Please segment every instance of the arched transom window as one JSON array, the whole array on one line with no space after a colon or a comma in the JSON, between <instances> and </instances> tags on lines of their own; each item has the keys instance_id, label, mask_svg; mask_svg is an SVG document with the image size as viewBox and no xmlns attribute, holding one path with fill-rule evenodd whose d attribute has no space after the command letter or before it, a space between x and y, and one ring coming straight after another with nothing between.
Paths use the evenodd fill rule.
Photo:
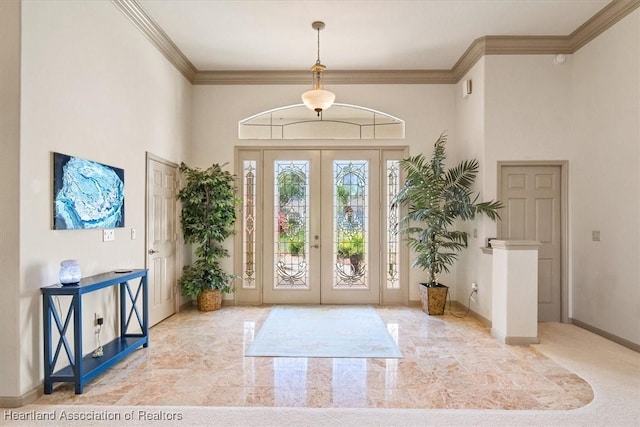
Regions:
<instances>
[{"instance_id":1,"label":"arched transom window","mask_svg":"<svg viewBox=\"0 0 640 427\"><path fill-rule=\"evenodd\" d=\"M363 140L380 139L404 139L405 133L405 122L391 115L365 107L345 104L336 103L319 115L312 111L302 104L291 105L274 109L256 114L239 122L239 139L265 139L269 140L306 139L359 139Z\"/></svg>"}]
</instances>

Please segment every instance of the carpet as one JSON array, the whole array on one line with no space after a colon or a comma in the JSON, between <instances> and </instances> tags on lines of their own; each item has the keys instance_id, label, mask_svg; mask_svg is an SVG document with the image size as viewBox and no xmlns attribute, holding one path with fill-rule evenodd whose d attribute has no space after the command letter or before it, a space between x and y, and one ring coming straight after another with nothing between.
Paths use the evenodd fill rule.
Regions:
<instances>
[{"instance_id":1,"label":"carpet","mask_svg":"<svg viewBox=\"0 0 640 427\"><path fill-rule=\"evenodd\" d=\"M399 358L403 357L381 318L371 306L330 306L314 307L278 306L273 308L245 355L250 356L285 357L367 358Z\"/></svg>"}]
</instances>

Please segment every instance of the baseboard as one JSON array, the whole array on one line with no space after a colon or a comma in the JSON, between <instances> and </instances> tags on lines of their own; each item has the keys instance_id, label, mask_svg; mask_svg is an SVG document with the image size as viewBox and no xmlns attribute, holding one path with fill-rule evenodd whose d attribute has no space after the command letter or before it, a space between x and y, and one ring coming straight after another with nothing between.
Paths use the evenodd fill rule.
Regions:
<instances>
[{"instance_id":1,"label":"baseboard","mask_svg":"<svg viewBox=\"0 0 640 427\"><path fill-rule=\"evenodd\" d=\"M480 321L486 328L491 328L492 324L491 320L488 319L473 310L469 310L469 316L475 319ZM468 307L460 302L454 301L452 302L453 308L456 312L460 312L466 313Z\"/></svg>"},{"instance_id":2,"label":"baseboard","mask_svg":"<svg viewBox=\"0 0 640 427\"><path fill-rule=\"evenodd\" d=\"M539 338L537 337L506 337L504 343L504 344L511 345L522 345L539 344Z\"/></svg>"},{"instance_id":3,"label":"baseboard","mask_svg":"<svg viewBox=\"0 0 640 427\"><path fill-rule=\"evenodd\" d=\"M187 300L187 301L180 305L179 304L178 312L181 312L194 305L194 301L196 300Z\"/></svg>"},{"instance_id":4,"label":"baseboard","mask_svg":"<svg viewBox=\"0 0 640 427\"><path fill-rule=\"evenodd\" d=\"M521 345L538 344L539 342L538 337L522 337L506 336L502 334L493 328L491 328L491 335L495 338L500 342L507 345Z\"/></svg>"},{"instance_id":5,"label":"baseboard","mask_svg":"<svg viewBox=\"0 0 640 427\"><path fill-rule=\"evenodd\" d=\"M0 396L0 408L16 408L32 403L44 394L43 387L42 383L40 385L24 394L20 396L14 397L8 397Z\"/></svg>"},{"instance_id":6,"label":"baseboard","mask_svg":"<svg viewBox=\"0 0 640 427\"><path fill-rule=\"evenodd\" d=\"M492 324L491 320L488 319L473 310L469 310L468 315L473 318L481 322L486 328L491 328ZM451 301L450 307L452 305L455 312L459 312L466 313L467 311L467 306L457 301ZM411 300L407 303L409 307L421 307L421 300Z\"/></svg>"},{"instance_id":7,"label":"baseboard","mask_svg":"<svg viewBox=\"0 0 640 427\"><path fill-rule=\"evenodd\" d=\"M188 300L182 304L178 307L178 312L180 312L192 307L196 307L197 305L197 300L195 299L190 299L192 300ZM222 302L222 307L226 307L235 306L236 304L234 300L232 299L224 299L223 297Z\"/></svg>"},{"instance_id":8,"label":"baseboard","mask_svg":"<svg viewBox=\"0 0 640 427\"><path fill-rule=\"evenodd\" d=\"M497 340L502 343L505 343L505 336L493 328L491 328L490 332L491 336Z\"/></svg>"},{"instance_id":9,"label":"baseboard","mask_svg":"<svg viewBox=\"0 0 640 427\"><path fill-rule=\"evenodd\" d=\"M587 323L581 321L573 318L569 318L569 322L579 327L601 336L623 346L640 353L640 345L600 329Z\"/></svg>"}]
</instances>

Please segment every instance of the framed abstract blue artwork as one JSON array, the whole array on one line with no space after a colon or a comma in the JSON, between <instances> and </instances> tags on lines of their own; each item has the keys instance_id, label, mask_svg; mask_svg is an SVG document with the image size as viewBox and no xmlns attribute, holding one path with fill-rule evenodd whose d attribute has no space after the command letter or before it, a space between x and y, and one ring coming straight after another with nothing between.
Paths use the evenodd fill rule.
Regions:
<instances>
[{"instance_id":1,"label":"framed abstract blue artwork","mask_svg":"<svg viewBox=\"0 0 640 427\"><path fill-rule=\"evenodd\" d=\"M124 170L92 161L53 152L53 174L54 184L53 205L53 228L57 230L72 229L104 229L124 227Z\"/></svg>"}]
</instances>

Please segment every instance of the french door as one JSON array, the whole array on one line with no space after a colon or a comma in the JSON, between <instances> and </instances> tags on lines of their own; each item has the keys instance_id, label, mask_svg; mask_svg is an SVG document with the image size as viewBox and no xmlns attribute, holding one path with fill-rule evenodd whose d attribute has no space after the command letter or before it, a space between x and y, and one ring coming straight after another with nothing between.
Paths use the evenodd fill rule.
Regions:
<instances>
[{"instance_id":1,"label":"french door","mask_svg":"<svg viewBox=\"0 0 640 427\"><path fill-rule=\"evenodd\" d=\"M239 223L236 257L236 271L242 270L242 284L237 288L236 297L240 303L294 304L355 304L408 303L408 294L400 273L407 257L397 232L398 211L389 203L400 188L399 160L406 150L358 149L265 149L239 150L238 157L242 171L241 183L243 203L242 219Z\"/></svg>"},{"instance_id":2,"label":"french door","mask_svg":"<svg viewBox=\"0 0 640 427\"><path fill-rule=\"evenodd\" d=\"M379 266L379 192L370 190L379 188L379 152L374 150L311 150L299 151L269 150L264 153L265 176L264 181L265 209L264 221L265 245L263 254L264 276L263 301L267 303L307 303L311 304L338 303L379 303L379 274L371 274L371 266Z\"/></svg>"}]
</instances>

